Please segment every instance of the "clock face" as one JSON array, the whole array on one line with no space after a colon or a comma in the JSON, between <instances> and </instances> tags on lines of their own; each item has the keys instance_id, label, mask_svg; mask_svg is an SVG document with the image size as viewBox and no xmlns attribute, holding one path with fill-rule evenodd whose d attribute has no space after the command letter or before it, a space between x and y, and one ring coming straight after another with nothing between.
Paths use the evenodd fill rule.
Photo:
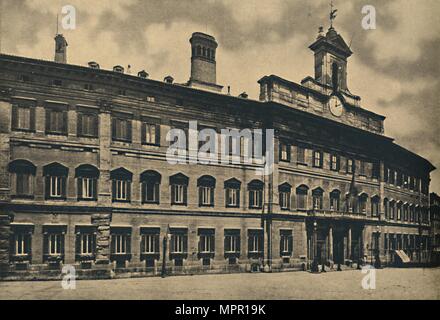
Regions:
<instances>
[{"instance_id":1,"label":"clock face","mask_svg":"<svg viewBox=\"0 0 440 320\"><path fill-rule=\"evenodd\" d=\"M329 101L329 107L330 111L333 115L338 117L342 115L343 111L343 105L339 98L335 96L332 96Z\"/></svg>"}]
</instances>

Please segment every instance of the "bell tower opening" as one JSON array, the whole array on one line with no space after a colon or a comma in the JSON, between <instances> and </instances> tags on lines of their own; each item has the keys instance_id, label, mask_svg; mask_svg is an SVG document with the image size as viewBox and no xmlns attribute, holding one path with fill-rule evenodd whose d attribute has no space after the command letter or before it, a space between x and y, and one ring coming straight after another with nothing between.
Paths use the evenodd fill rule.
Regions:
<instances>
[{"instance_id":1,"label":"bell tower opening","mask_svg":"<svg viewBox=\"0 0 440 320\"><path fill-rule=\"evenodd\" d=\"M332 64L332 84L334 91L337 91L338 89L338 80L339 74L338 76L339 70L338 63L334 62Z\"/></svg>"}]
</instances>

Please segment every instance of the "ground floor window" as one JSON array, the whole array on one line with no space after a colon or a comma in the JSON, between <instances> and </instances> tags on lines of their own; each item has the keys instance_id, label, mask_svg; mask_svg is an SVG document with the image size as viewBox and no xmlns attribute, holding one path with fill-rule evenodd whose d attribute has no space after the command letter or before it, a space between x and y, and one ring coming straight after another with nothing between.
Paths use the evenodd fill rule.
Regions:
<instances>
[{"instance_id":1,"label":"ground floor window","mask_svg":"<svg viewBox=\"0 0 440 320\"><path fill-rule=\"evenodd\" d=\"M293 241L292 230L280 230L280 255L283 256L290 256L292 255L293 245Z\"/></svg>"},{"instance_id":2,"label":"ground floor window","mask_svg":"<svg viewBox=\"0 0 440 320\"><path fill-rule=\"evenodd\" d=\"M236 229L225 229L225 233L224 246L225 254L238 254L240 251L240 230Z\"/></svg>"},{"instance_id":3,"label":"ground floor window","mask_svg":"<svg viewBox=\"0 0 440 320\"><path fill-rule=\"evenodd\" d=\"M10 254L13 260L22 260L30 257L32 252L31 247L32 238L33 226L22 225L16 226L12 225L12 230L11 243L10 241L11 249Z\"/></svg>"},{"instance_id":4,"label":"ground floor window","mask_svg":"<svg viewBox=\"0 0 440 320\"><path fill-rule=\"evenodd\" d=\"M250 257L261 257L263 253L263 230L248 230L248 253Z\"/></svg>"},{"instance_id":5,"label":"ground floor window","mask_svg":"<svg viewBox=\"0 0 440 320\"><path fill-rule=\"evenodd\" d=\"M44 246L44 260L50 262L59 262L64 259L65 245L65 235L67 227L65 226L44 226L43 229L44 240L43 238Z\"/></svg>"}]
</instances>

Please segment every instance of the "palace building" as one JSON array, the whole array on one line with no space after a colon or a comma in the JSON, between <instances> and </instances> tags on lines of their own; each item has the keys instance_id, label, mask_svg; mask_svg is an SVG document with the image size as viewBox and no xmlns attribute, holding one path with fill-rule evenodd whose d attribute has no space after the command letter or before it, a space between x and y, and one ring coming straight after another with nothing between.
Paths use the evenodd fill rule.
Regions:
<instances>
[{"instance_id":1,"label":"palace building","mask_svg":"<svg viewBox=\"0 0 440 320\"><path fill-rule=\"evenodd\" d=\"M55 38L55 62L0 54L0 258L1 276L5 279L49 279L58 277L64 265L73 265L79 278L102 278L126 276L228 272L301 270L323 268L349 268L369 263L383 266L404 263L428 264L430 239L429 198L430 172L435 169L429 161L395 143L384 132L385 117L364 109L360 97L350 92L347 80L348 62L352 52L340 34L331 26L326 33L321 30L310 48L315 58L315 74L297 83L272 75L260 78L260 100L249 99L245 93L236 97L224 92L216 77L217 42L214 37L198 32L191 36L191 74L188 83L176 83L170 75L162 81L152 80L144 69L135 75L124 73L124 66L116 66L111 70L102 70L96 61L84 66L67 64L67 40L59 33ZM166 155L170 143L166 138L170 129L181 129L187 133L189 121L197 121L199 129L209 128L219 133L224 128L274 130L274 171L260 177L254 173L264 165L260 160L249 163L169 164Z\"/></svg>"}]
</instances>

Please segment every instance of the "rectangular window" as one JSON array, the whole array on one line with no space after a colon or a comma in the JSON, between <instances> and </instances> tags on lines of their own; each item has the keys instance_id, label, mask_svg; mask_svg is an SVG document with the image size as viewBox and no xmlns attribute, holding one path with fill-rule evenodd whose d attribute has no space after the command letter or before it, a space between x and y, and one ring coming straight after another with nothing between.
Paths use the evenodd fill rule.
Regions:
<instances>
[{"instance_id":1,"label":"rectangular window","mask_svg":"<svg viewBox=\"0 0 440 320\"><path fill-rule=\"evenodd\" d=\"M148 234L143 234L141 238L141 253L146 254L159 254L159 235L157 232L156 234L152 233L146 233Z\"/></svg>"},{"instance_id":2,"label":"rectangular window","mask_svg":"<svg viewBox=\"0 0 440 320\"><path fill-rule=\"evenodd\" d=\"M239 207L239 197L240 189L228 188L226 190L226 206L229 207Z\"/></svg>"},{"instance_id":3,"label":"rectangular window","mask_svg":"<svg viewBox=\"0 0 440 320\"><path fill-rule=\"evenodd\" d=\"M214 230L208 230L208 233L204 230L199 230L199 253L214 253L215 251L215 237Z\"/></svg>"},{"instance_id":4,"label":"rectangular window","mask_svg":"<svg viewBox=\"0 0 440 320\"><path fill-rule=\"evenodd\" d=\"M46 133L53 134L57 134L66 135L67 133L67 110L63 110L58 108L46 108Z\"/></svg>"},{"instance_id":5,"label":"rectangular window","mask_svg":"<svg viewBox=\"0 0 440 320\"><path fill-rule=\"evenodd\" d=\"M143 123L143 135L142 140L144 144L157 145L161 144L160 143L160 126L156 124L147 123Z\"/></svg>"},{"instance_id":6,"label":"rectangular window","mask_svg":"<svg viewBox=\"0 0 440 320\"><path fill-rule=\"evenodd\" d=\"M29 130L31 129L31 109L28 107L17 107L17 124L16 129Z\"/></svg>"},{"instance_id":7,"label":"rectangular window","mask_svg":"<svg viewBox=\"0 0 440 320\"><path fill-rule=\"evenodd\" d=\"M347 159L347 167L346 169L347 173L352 174L353 172L354 167L354 163L353 159Z\"/></svg>"},{"instance_id":8,"label":"rectangular window","mask_svg":"<svg viewBox=\"0 0 440 320\"><path fill-rule=\"evenodd\" d=\"M284 191L279 193L279 197L280 205L281 209L286 210L290 209L290 192Z\"/></svg>"},{"instance_id":9,"label":"rectangular window","mask_svg":"<svg viewBox=\"0 0 440 320\"><path fill-rule=\"evenodd\" d=\"M307 195L303 193L298 193L297 196L297 208L300 209L306 209L307 197Z\"/></svg>"},{"instance_id":10,"label":"rectangular window","mask_svg":"<svg viewBox=\"0 0 440 320\"><path fill-rule=\"evenodd\" d=\"M130 238L129 235L125 234L113 234L111 237L112 244L111 247L111 253L116 255L120 255L129 253L127 249L128 249L128 243Z\"/></svg>"},{"instance_id":11,"label":"rectangular window","mask_svg":"<svg viewBox=\"0 0 440 320\"><path fill-rule=\"evenodd\" d=\"M313 166L318 168L322 168L323 164L323 158L322 160L323 154L321 151L314 151L313 154Z\"/></svg>"},{"instance_id":12,"label":"rectangular window","mask_svg":"<svg viewBox=\"0 0 440 320\"><path fill-rule=\"evenodd\" d=\"M50 176L48 177L49 183L49 196L52 198L60 198L65 197L65 180L66 178L62 176Z\"/></svg>"},{"instance_id":13,"label":"rectangular window","mask_svg":"<svg viewBox=\"0 0 440 320\"><path fill-rule=\"evenodd\" d=\"M248 253L252 256L260 256L263 252L263 234L262 230L249 230L248 233Z\"/></svg>"},{"instance_id":14,"label":"rectangular window","mask_svg":"<svg viewBox=\"0 0 440 320\"><path fill-rule=\"evenodd\" d=\"M252 208L262 208L262 190L250 190L249 193L249 207Z\"/></svg>"},{"instance_id":15,"label":"rectangular window","mask_svg":"<svg viewBox=\"0 0 440 320\"><path fill-rule=\"evenodd\" d=\"M130 185L131 187L130 181L126 180L114 180L112 181L114 192L113 199L116 201L129 201L130 199Z\"/></svg>"},{"instance_id":16,"label":"rectangular window","mask_svg":"<svg viewBox=\"0 0 440 320\"><path fill-rule=\"evenodd\" d=\"M185 204L184 198L185 200L186 186L184 185L172 185L172 192L173 196L172 200L172 204Z\"/></svg>"},{"instance_id":17,"label":"rectangular window","mask_svg":"<svg viewBox=\"0 0 440 320\"><path fill-rule=\"evenodd\" d=\"M177 233L172 233L171 238L171 253L176 254L185 254L187 251L187 233L185 232L175 232Z\"/></svg>"},{"instance_id":18,"label":"rectangular window","mask_svg":"<svg viewBox=\"0 0 440 320\"><path fill-rule=\"evenodd\" d=\"M91 200L96 198L96 193L97 195L96 189L97 181L96 183L96 178L92 178L82 177L83 178L78 178L80 179L81 195L81 199Z\"/></svg>"},{"instance_id":19,"label":"rectangular window","mask_svg":"<svg viewBox=\"0 0 440 320\"><path fill-rule=\"evenodd\" d=\"M340 207L340 199L339 195L332 195L334 194L330 195L330 210L339 211Z\"/></svg>"},{"instance_id":20,"label":"rectangular window","mask_svg":"<svg viewBox=\"0 0 440 320\"><path fill-rule=\"evenodd\" d=\"M159 203L159 190L160 186L159 183L153 182L143 182L142 185L143 191L143 195L142 199L143 203Z\"/></svg>"},{"instance_id":21,"label":"rectangular window","mask_svg":"<svg viewBox=\"0 0 440 320\"><path fill-rule=\"evenodd\" d=\"M98 120L98 115L94 113L84 113L80 112L79 114L78 112L77 123L77 132L78 136L91 137L98 137L98 129L99 131L98 125L99 121Z\"/></svg>"},{"instance_id":22,"label":"rectangular window","mask_svg":"<svg viewBox=\"0 0 440 320\"><path fill-rule=\"evenodd\" d=\"M31 254L31 233L29 232L16 232L18 233L14 233L13 239L13 243L14 247L12 254L16 256L26 256Z\"/></svg>"},{"instance_id":23,"label":"rectangular window","mask_svg":"<svg viewBox=\"0 0 440 320\"><path fill-rule=\"evenodd\" d=\"M279 148L280 146L280 155L279 160L282 161L290 162L290 145L284 143L280 143Z\"/></svg>"},{"instance_id":24,"label":"rectangular window","mask_svg":"<svg viewBox=\"0 0 440 320\"><path fill-rule=\"evenodd\" d=\"M229 229L225 229L225 233L224 246L225 253L233 254L241 252L240 251L240 230Z\"/></svg>"},{"instance_id":25,"label":"rectangular window","mask_svg":"<svg viewBox=\"0 0 440 320\"><path fill-rule=\"evenodd\" d=\"M360 164L359 175L364 176L366 176L366 162L362 160L360 160Z\"/></svg>"},{"instance_id":26,"label":"rectangular window","mask_svg":"<svg viewBox=\"0 0 440 320\"><path fill-rule=\"evenodd\" d=\"M293 242L292 230L280 230L280 255L283 256L291 256L292 252Z\"/></svg>"},{"instance_id":27,"label":"rectangular window","mask_svg":"<svg viewBox=\"0 0 440 320\"><path fill-rule=\"evenodd\" d=\"M213 201L213 193L214 189L211 187L199 187L200 197L200 205L203 206L210 206L214 205L212 199Z\"/></svg>"},{"instance_id":28,"label":"rectangular window","mask_svg":"<svg viewBox=\"0 0 440 320\"><path fill-rule=\"evenodd\" d=\"M131 119L125 118L113 117L112 120L112 139L116 141L131 142L132 138L132 126Z\"/></svg>"},{"instance_id":29,"label":"rectangular window","mask_svg":"<svg viewBox=\"0 0 440 320\"><path fill-rule=\"evenodd\" d=\"M64 238L64 234L53 233L48 235L48 254L51 255L61 255L63 252Z\"/></svg>"},{"instance_id":30,"label":"rectangular window","mask_svg":"<svg viewBox=\"0 0 440 320\"><path fill-rule=\"evenodd\" d=\"M333 154L331 156L330 169L333 171L339 171L339 157L337 155Z\"/></svg>"},{"instance_id":31,"label":"rectangular window","mask_svg":"<svg viewBox=\"0 0 440 320\"><path fill-rule=\"evenodd\" d=\"M306 164L305 157L305 148L304 148L300 146L298 146L297 149L297 163L302 164Z\"/></svg>"},{"instance_id":32,"label":"rectangular window","mask_svg":"<svg viewBox=\"0 0 440 320\"><path fill-rule=\"evenodd\" d=\"M18 172L15 174L16 190L16 196L29 196L33 194L33 181L34 177L33 175L29 173Z\"/></svg>"},{"instance_id":33,"label":"rectangular window","mask_svg":"<svg viewBox=\"0 0 440 320\"><path fill-rule=\"evenodd\" d=\"M95 234L91 233L81 233L79 236L79 245L80 249L79 254L82 255L93 255L95 251L95 246L96 238Z\"/></svg>"}]
</instances>

